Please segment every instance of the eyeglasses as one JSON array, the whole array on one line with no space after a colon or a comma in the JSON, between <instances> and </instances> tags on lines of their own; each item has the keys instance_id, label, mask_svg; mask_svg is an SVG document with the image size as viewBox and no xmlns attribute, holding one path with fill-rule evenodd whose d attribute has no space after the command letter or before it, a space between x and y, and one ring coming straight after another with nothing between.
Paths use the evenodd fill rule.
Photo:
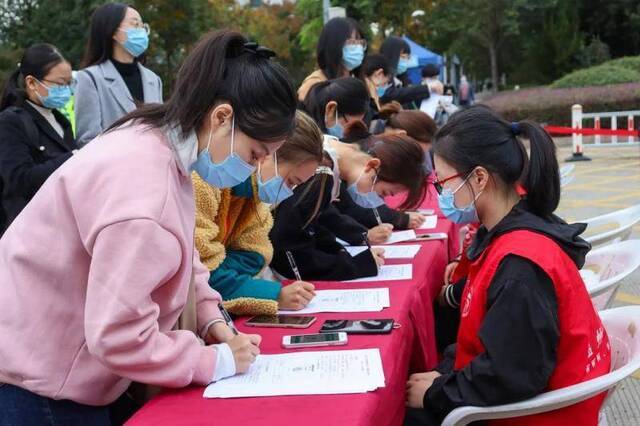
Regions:
<instances>
[{"instance_id":1,"label":"eyeglasses","mask_svg":"<svg viewBox=\"0 0 640 426\"><path fill-rule=\"evenodd\" d=\"M75 93L75 89L77 85L77 79L73 78L67 82L63 83L53 81L49 80L43 78L42 80L37 80L39 83L48 88L67 87L67 85L70 89L72 93ZM47 83L49 84L45 84L45 82Z\"/></svg>"},{"instance_id":2,"label":"eyeglasses","mask_svg":"<svg viewBox=\"0 0 640 426\"><path fill-rule=\"evenodd\" d=\"M367 46L367 43L365 39L358 39L350 38L345 41L345 45L350 46L361 45L365 50Z\"/></svg>"},{"instance_id":3,"label":"eyeglasses","mask_svg":"<svg viewBox=\"0 0 640 426\"><path fill-rule=\"evenodd\" d=\"M120 31L122 31L126 32L127 29L132 28L140 29L144 29L148 36L150 33L150 26L149 24L138 21L134 22L131 22L129 27L123 29L119 28Z\"/></svg>"},{"instance_id":4,"label":"eyeglasses","mask_svg":"<svg viewBox=\"0 0 640 426\"><path fill-rule=\"evenodd\" d=\"M442 194L443 188L443 184L448 181L465 175L465 173L459 173L442 180L437 179L434 181L432 183L438 194Z\"/></svg>"}]
</instances>

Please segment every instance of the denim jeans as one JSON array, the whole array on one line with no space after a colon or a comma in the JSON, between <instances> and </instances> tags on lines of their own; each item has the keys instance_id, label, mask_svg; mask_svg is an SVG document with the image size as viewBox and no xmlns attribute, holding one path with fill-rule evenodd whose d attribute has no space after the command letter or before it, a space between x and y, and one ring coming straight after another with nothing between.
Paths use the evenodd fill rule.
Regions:
<instances>
[{"instance_id":1,"label":"denim jeans","mask_svg":"<svg viewBox=\"0 0 640 426\"><path fill-rule=\"evenodd\" d=\"M7 384L0 384L0 426L111 426L115 424L120 424L127 419L112 421L113 414L112 410L113 406L92 406L80 404L69 400L56 400L38 395L22 388Z\"/></svg>"}]
</instances>

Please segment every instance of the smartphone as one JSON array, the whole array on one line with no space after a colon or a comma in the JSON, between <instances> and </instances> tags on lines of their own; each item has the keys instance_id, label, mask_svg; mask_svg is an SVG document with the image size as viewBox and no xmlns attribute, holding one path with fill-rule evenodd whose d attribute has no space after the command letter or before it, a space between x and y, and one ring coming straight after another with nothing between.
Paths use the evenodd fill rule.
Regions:
<instances>
[{"instance_id":1,"label":"smartphone","mask_svg":"<svg viewBox=\"0 0 640 426\"><path fill-rule=\"evenodd\" d=\"M440 240L444 240L448 239L448 235L445 233L427 233L425 234L418 234L415 239L409 240L410 241L421 241Z\"/></svg>"},{"instance_id":2,"label":"smartphone","mask_svg":"<svg viewBox=\"0 0 640 426\"><path fill-rule=\"evenodd\" d=\"M339 332L337 333L326 333L288 336L283 336L282 342L282 346L286 348L303 348L312 347L329 346L346 345L348 340L347 338L347 334L343 332Z\"/></svg>"},{"instance_id":3,"label":"smartphone","mask_svg":"<svg viewBox=\"0 0 640 426\"><path fill-rule=\"evenodd\" d=\"M346 332L348 334L387 334L392 331L394 324L394 319L374 319L372 320L326 320L320 330L320 333Z\"/></svg>"},{"instance_id":4,"label":"smartphone","mask_svg":"<svg viewBox=\"0 0 640 426\"><path fill-rule=\"evenodd\" d=\"M246 322L246 326L259 327L295 328L307 328L316 321L316 317L310 316L282 315L259 315L251 318Z\"/></svg>"}]
</instances>

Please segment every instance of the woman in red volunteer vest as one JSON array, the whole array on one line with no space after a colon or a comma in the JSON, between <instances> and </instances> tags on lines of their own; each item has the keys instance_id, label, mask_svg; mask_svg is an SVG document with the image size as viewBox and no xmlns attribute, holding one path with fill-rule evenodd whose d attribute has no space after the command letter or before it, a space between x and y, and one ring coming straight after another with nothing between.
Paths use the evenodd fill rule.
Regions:
<instances>
[{"instance_id":1,"label":"woman in red volunteer vest","mask_svg":"<svg viewBox=\"0 0 640 426\"><path fill-rule=\"evenodd\" d=\"M514 402L601 376L610 371L610 348L608 338L578 273L591 246L578 236L586 229L584 224L568 224L553 214L559 203L560 189L558 166L553 141L540 126L528 121L510 124L487 107L478 105L455 114L436 136L434 150L440 208L447 217L457 223L481 222L481 226L466 253L470 262L467 280L461 302L461 322L456 344L447 348L444 360L435 371L411 375L407 385L407 408L406 425L438 424L451 410L464 405L487 406ZM573 406L543 414L492 422L488 424L533 425L597 425L599 410L604 398L603 394ZM530 141L530 155L526 150L522 139Z\"/></svg>"}]
</instances>

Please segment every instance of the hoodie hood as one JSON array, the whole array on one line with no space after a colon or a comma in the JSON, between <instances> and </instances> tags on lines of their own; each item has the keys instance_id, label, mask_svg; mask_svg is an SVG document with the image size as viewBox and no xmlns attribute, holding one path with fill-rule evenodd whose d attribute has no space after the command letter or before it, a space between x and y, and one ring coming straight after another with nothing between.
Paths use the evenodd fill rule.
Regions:
<instances>
[{"instance_id":1,"label":"hoodie hood","mask_svg":"<svg viewBox=\"0 0 640 426\"><path fill-rule=\"evenodd\" d=\"M568 224L556 215L551 215L547 217L541 217L536 215L529 210L527 202L523 200L519 203L489 232L483 225L479 230L473 242L467 252L469 259L473 261L478 258L492 241L499 236L517 230L526 230L542 234L554 240L571 259L579 270L584 264L586 254L591 250L591 244L580 237L588 225L582 223Z\"/></svg>"}]
</instances>

